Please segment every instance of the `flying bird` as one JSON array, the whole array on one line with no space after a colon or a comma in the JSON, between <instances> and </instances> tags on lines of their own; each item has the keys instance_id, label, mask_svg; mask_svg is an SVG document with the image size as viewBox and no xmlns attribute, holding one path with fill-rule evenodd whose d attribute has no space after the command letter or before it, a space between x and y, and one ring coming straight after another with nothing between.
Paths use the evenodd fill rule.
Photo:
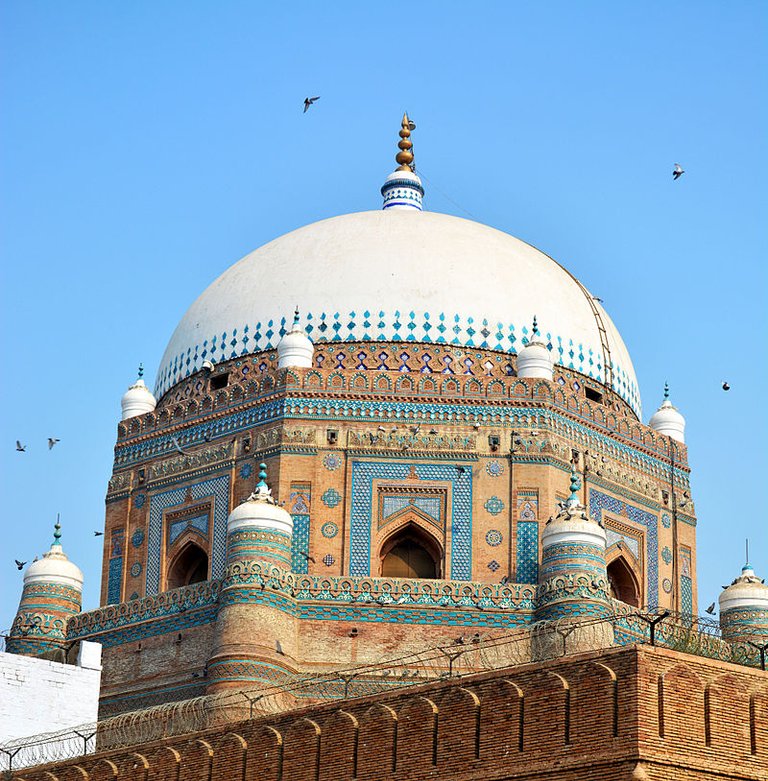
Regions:
<instances>
[{"instance_id":1,"label":"flying bird","mask_svg":"<svg viewBox=\"0 0 768 781\"><path fill-rule=\"evenodd\" d=\"M179 443L178 439L174 436L172 438L172 442L174 446L174 449L181 454L186 455L186 451L183 449Z\"/></svg>"},{"instance_id":2,"label":"flying bird","mask_svg":"<svg viewBox=\"0 0 768 781\"><path fill-rule=\"evenodd\" d=\"M309 554L299 550L299 554L307 560L313 563L316 563L315 559L310 555Z\"/></svg>"},{"instance_id":3,"label":"flying bird","mask_svg":"<svg viewBox=\"0 0 768 781\"><path fill-rule=\"evenodd\" d=\"M47 441L48 441L48 447L50 451L60 440L61 439L57 438L49 437Z\"/></svg>"},{"instance_id":4,"label":"flying bird","mask_svg":"<svg viewBox=\"0 0 768 781\"><path fill-rule=\"evenodd\" d=\"M21 452L25 452L26 450L26 446L21 444L20 440L16 440L16 451Z\"/></svg>"},{"instance_id":5,"label":"flying bird","mask_svg":"<svg viewBox=\"0 0 768 781\"><path fill-rule=\"evenodd\" d=\"M599 297L595 296L592 296L593 300L599 303L603 303L603 299Z\"/></svg>"},{"instance_id":6,"label":"flying bird","mask_svg":"<svg viewBox=\"0 0 768 781\"><path fill-rule=\"evenodd\" d=\"M730 390L730 386L728 382L724 381L722 384L722 388L724 391L728 391Z\"/></svg>"},{"instance_id":7,"label":"flying bird","mask_svg":"<svg viewBox=\"0 0 768 781\"><path fill-rule=\"evenodd\" d=\"M437 435L438 433L437 429L433 428L429 430L429 434L432 435Z\"/></svg>"},{"instance_id":8,"label":"flying bird","mask_svg":"<svg viewBox=\"0 0 768 781\"><path fill-rule=\"evenodd\" d=\"M673 174L673 180L679 179L685 171L680 165L679 163L675 163Z\"/></svg>"},{"instance_id":9,"label":"flying bird","mask_svg":"<svg viewBox=\"0 0 768 781\"><path fill-rule=\"evenodd\" d=\"M705 612L711 615L714 614L715 610L715 603L713 602L706 608Z\"/></svg>"},{"instance_id":10,"label":"flying bird","mask_svg":"<svg viewBox=\"0 0 768 781\"><path fill-rule=\"evenodd\" d=\"M413 434L417 434L420 430L421 424L416 424L418 425L412 426L411 425L410 430Z\"/></svg>"},{"instance_id":11,"label":"flying bird","mask_svg":"<svg viewBox=\"0 0 768 781\"><path fill-rule=\"evenodd\" d=\"M304 106L303 113L306 113L310 106L314 104L316 101L320 99L320 96L312 97L306 97L304 101Z\"/></svg>"},{"instance_id":12,"label":"flying bird","mask_svg":"<svg viewBox=\"0 0 768 781\"><path fill-rule=\"evenodd\" d=\"M15 564L18 570L22 570L24 566L25 566L27 562L25 561L20 561L14 558Z\"/></svg>"},{"instance_id":13,"label":"flying bird","mask_svg":"<svg viewBox=\"0 0 768 781\"><path fill-rule=\"evenodd\" d=\"M104 532L100 531L94 531L93 533L95 537L102 536L103 536Z\"/></svg>"}]
</instances>

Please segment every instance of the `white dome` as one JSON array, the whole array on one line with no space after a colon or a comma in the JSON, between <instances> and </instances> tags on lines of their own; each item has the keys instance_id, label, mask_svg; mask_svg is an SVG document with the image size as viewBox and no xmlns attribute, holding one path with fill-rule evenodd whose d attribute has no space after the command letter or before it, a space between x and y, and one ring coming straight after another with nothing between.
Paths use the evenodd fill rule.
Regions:
<instances>
[{"instance_id":1,"label":"white dome","mask_svg":"<svg viewBox=\"0 0 768 781\"><path fill-rule=\"evenodd\" d=\"M303 368L308 368L312 366L314 347L306 332L299 326L299 318L297 310L291 331L282 337L277 347L278 361L278 368L298 367Z\"/></svg>"},{"instance_id":2,"label":"white dome","mask_svg":"<svg viewBox=\"0 0 768 781\"><path fill-rule=\"evenodd\" d=\"M25 571L23 581L24 586L38 582L53 583L65 585L82 592L83 580L83 573L64 553L60 544L54 543L41 559L30 564Z\"/></svg>"},{"instance_id":3,"label":"white dome","mask_svg":"<svg viewBox=\"0 0 768 781\"><path fill-rule=\"evenodd\" d=\"M754 570L747 564L742 570L741 576L733 581L731 585L724 589L719 597L720 613L737 608L757 608L768 610L768 587L755 574Z\"/></svg>"},{"instance_id":4,"label":"white dome","mask_svg":"<svg viewBox=\"0 0 768 781\"><path fill-rule=\"evenodd\" d=\"M126 392L121 399L121 405L122 413L121 420L125 420L154 410L156 405L156 401L155 397L145 384L143 379L139 378Z\"/></svg>"},{"instance_id":5,"label":"white dome","mask_svg":"<svg viewBox=\"0 0 768 781\"><path fill-rule=\"evenodd\" d=\"M535 330L534 335L529 343L518 353L517 366L517 373L519 377L528 378L538 378L553 381L553 365L552 356L546 345Z\"/></svg>"},{"instance_id":6,"label":"white dome","mask_svg":"<svg viewBox=\"0 0 768 781\"><path fill-rule=\"evenodd\" d=\"M651 428L664 435L666 435L682 443L685 443L685 428L686 422L684 416L674 407L669 399L669 388L665 384L664 400L659 408L651 417L648 424Z\"/></svg>"},{"instance_id":7,"label":"white dome","mask_svg":"<svg viewBox=\"0 0 768 781\"><path fill-rule=\"evenodd\" d=\"M298 301L304 315L307 333L313 341L402 341L444 343L514 352L521 350L534 313L546 327L544 335L556 363L573 368L605 384L607 361L613 364L612 387L640 414L640 399L631 358L617 330L602 307L572 275L544 253L510 235L478 223L443 214L395 208L346 215L321 221L287 234L259 248L225 271L191 306L172 335L157 373L157 396L198 369L206 359L216 362L275 347L286 330L285 309ZM601 341L601 322L607 336Z\"/></svg>"}]
</instances>

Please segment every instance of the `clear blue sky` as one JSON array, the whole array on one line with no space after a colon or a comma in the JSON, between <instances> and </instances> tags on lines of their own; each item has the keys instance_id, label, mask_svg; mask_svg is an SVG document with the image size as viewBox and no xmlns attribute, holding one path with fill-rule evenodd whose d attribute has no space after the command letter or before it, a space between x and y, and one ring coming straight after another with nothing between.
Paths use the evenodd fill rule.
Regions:
<instances>
[{"instance_id":1,"label":"clear blue sky","mask_svg":"<svg viewBox=\"0 0 768 781\"><path fill-rule=\"evenodd\" d=\"M701 610L742 567L744 537L752 538L753 564L768 575L768 534L766 520L767 257L768 7L764 2L318 3L190 2L4 2L0 8L0 224L2 260L2 535L0 563L0 630L10 625L22 583L12 559L30 559L47 548L57 511L62 515L65 548L86 574L85 608L97 606L101 561L101 530L121 395L144 360L150 381L176 322L205 286L243 254L292 228L339 213L380 208L379 185L391 170L402 109L408 109L419 125L414 136L418 165L427 178L426 208L475 218L520 237L559 259L600 297L624 336L638 373L647 421L668 378L674 401L687 417L697 514ZM323 96L306 116L300 110L307 94ZM674 184L670 173L676 161L688 172ZM49 454L45 439L53 434L62 442ZM28 444L27 454L13 452L16 437Z\"/></svg>"}]
</instances>

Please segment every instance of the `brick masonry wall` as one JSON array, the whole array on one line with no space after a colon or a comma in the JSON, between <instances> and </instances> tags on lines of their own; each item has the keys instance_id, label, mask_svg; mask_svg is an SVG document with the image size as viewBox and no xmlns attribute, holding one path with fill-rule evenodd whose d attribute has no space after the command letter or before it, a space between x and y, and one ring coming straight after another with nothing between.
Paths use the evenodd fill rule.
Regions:
<instances>
[{"instance_id":1,"label":"brick masonry wall","mask_svg":"<svg viewBox=\"0 0 768 781\"><path fill-rule=\"evenodd\" d=\"M768 676L763 672L643 646L588 653L543 664L534 664L418 687L405 692L319 705L116 752L106 752L64 764L18 772L15 778L30 781L84 779L211 781L335 781L339 779L394 781L507 779L581 781L668 779L704 781L708 779L765 779L768 775Z\"/></svg>"}]
</instances>

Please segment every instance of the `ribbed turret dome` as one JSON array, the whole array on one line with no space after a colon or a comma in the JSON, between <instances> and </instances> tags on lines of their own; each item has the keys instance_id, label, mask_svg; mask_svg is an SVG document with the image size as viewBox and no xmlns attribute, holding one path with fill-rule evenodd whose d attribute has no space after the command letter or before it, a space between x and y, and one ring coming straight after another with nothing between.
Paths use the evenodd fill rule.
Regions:
<instances>
[{"instance_id":1,"label":"ribbed turret dome","mask_svg":"<svg viewBox=\"0 0 768 781\"><path fill-rule=\"evenodd\" d=\"M277 348L278 358L278 368L299 367L308 368L312 366L312 362L314 350L313 344L300 324L299 319L299 311L297 307L295 314L292 328L280 341Z\"/></svg>"},{"instance_id":2,"label":"ribbed turret dome","mask_svg":"<svg viewBox=\"0 0 768 781\"><path fill-rule=\"evenodd\" d=\"M120 419L125 420L154 410L156 406L156 401L155 397L147 387L143 379L143 367L140 366L137 380L128 389L122 397L121 402L122 415Z\"/></svg>"},{"instance_id":3,"label":"ribbed turret dome","mask_svg":"<svg viewBox=\"0 0 768 781\"><path fill-rule=\"evenodd\" d=\"M683 444L685 441L685 428L686 422L684 416L674 407L669 398L669 387L665 383L664 399L660 407L651 417L648 425L659 433L669 436Z\"/></svg>"},{"instance_id":4,"label":"ribbed turret dome","mask_svg":"<svg viewBox=\"0 0 768 781\"><path fill-rule=\"evenodd\" d=\"M750 564L745 564L739 577L733 580L731 584L720 593L719 600L720 613L739 608L755 608L768 610L768 587L761 578L757 577Z\"/></svg>"},{"instance_id":5,"label":"ribbed turret dome","mask_svg":"<svg viewBox=\"0 0 768 781\"><path fill-rule=\"evenodd\" d=\"M83 582L83 574L79 567L69 560L64 552L60 542L60 533L57 525L53 543L48 551L39 559L28 566L24 574L23 581L24 586L40 582L65 585L82 592Z\"/></svg>"}]
</instances>

